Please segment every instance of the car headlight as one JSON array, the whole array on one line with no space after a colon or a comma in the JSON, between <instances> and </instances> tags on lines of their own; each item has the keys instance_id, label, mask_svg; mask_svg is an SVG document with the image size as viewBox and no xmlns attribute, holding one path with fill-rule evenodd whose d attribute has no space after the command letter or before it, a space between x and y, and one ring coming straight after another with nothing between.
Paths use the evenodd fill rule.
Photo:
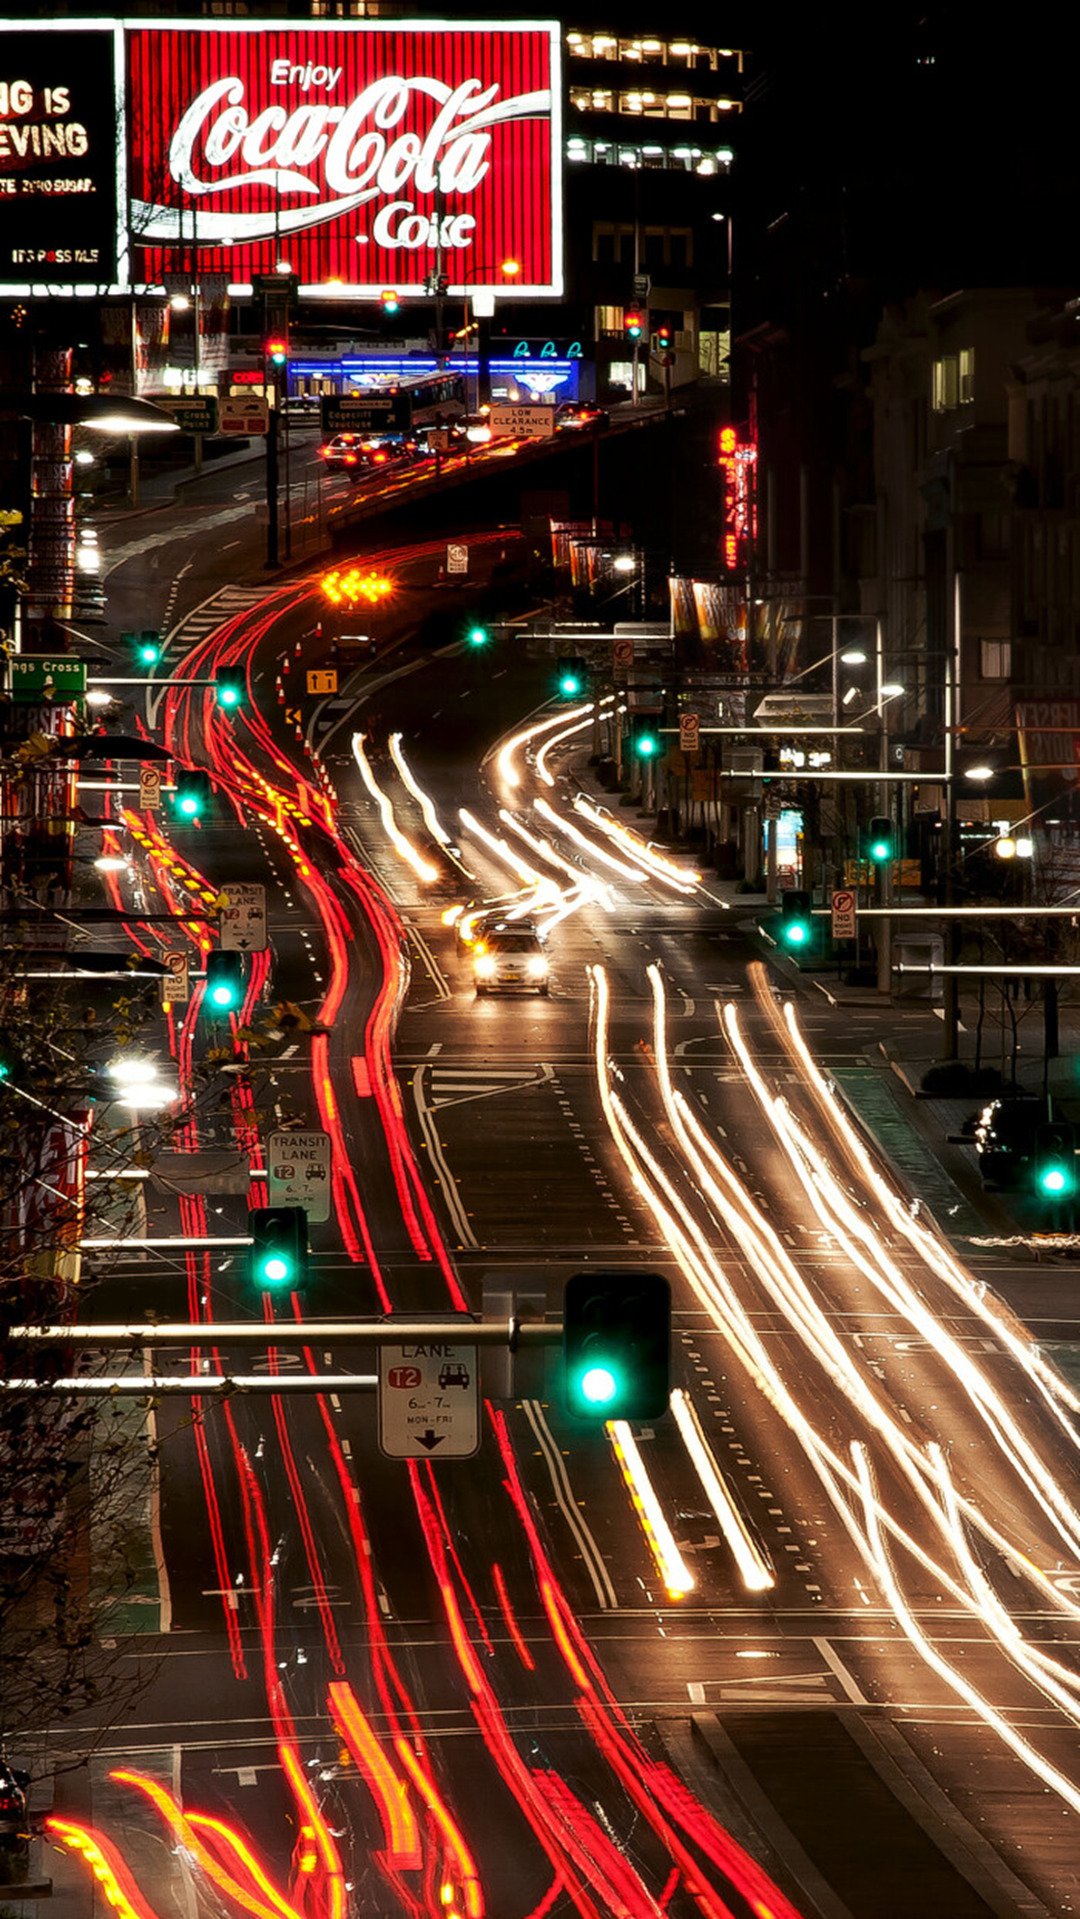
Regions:
<instances>
[{"instance_id":1,"label":"car headlight","mask_svg":"<svg viewBox=\"0 0 1080 1919\"><path fill-rule=\"evenodd\" d=\"M548 971L546 958L540 954L530 958L528 964L528 977L535 979L541 979L545 977Z\"/></svg>"},{"instance_id":2,"label":"car headlight","mask_svg":"<svg viewBox=\"0 0 1080 1919\"><path fill-rule=\"evenodd\" d=\"M497 970L497 962L495 956L488 954L478 954L474 961L475 976L480 979L491 979L495 977Z\"/></svg>"}]
</instances>

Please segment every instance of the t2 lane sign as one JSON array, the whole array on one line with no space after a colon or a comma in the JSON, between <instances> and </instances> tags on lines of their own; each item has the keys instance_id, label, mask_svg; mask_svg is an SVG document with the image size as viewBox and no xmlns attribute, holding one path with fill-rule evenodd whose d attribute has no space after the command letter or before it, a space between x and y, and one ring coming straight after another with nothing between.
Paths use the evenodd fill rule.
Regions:
<instances>
[{"instance_id":1,"label":"t2 lane sign","mask_svg":"<svg viewBox=\"0 0 1080 1919\"><path fill-rule=\"evenodd\" d=\"M381 1345L378 1349L378 1420L380 1448L387 1457L401 1459L473 1457L479 1447L479 1386L477 1346L440 1342Z\"/></svg>"}]
</instances>

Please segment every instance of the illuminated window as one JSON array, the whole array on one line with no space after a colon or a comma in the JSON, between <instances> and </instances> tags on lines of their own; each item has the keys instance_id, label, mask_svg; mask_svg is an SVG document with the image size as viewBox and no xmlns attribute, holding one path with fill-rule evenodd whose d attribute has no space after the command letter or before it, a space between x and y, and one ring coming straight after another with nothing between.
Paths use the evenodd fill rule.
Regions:
<instances>
[{"instance_id":1,"label":"illuminated window","mask_svg":"<svg viewBox=\"0 0 1080 1919\"><path fill-rule=\"evenodd\" d=\"M932 374L932 411L943 412L955 408L958 402L959 373L957 355L948 355L933 361Z\"/></svg>"},{"instance_id":2,"label":"illuminated window","mask_svg":"<svg viewBox=\"0 0 1080 1919\"><path fill-rule=\"evenodd\" d=\"M980 644L980 677L984 680L1002 681L1011 678L1011 643L1007 641L1003 642L982 640Z\"/></svg>"},{"instance_id":3,"label":"illuminated window","mask_svg":"<svg viewBox=\"0 0 1080 1919\"><path fill-rule=\"evenodd\" d=\"M973 404L975 399L975 358L974 349L960 349L958 372L958 398L960 404Z\"/></svg>"}]
</instances>

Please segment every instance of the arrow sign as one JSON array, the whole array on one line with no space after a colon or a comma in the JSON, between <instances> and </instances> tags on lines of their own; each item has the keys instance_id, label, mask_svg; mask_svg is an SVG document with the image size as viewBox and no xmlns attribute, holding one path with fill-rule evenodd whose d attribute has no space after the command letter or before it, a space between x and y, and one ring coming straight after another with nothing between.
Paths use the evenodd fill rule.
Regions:
<instances>
[{"instance_id":1,"label":"arrow sign","mask_svg":"<svg viewBox=\"0 0 1080 1919\"><path fill-rule=\"evenodd\" d=\"M435 1434L430 1428L422 1434L417 1436L417 1442L429 1452L444 1442L446 1434Z\"/></svg>"}]
</instances>

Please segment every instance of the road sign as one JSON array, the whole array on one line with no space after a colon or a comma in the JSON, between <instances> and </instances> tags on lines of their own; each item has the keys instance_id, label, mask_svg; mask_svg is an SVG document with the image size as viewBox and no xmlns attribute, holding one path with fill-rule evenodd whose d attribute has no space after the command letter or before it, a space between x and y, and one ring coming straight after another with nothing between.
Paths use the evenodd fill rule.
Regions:
<instances>
[{"instance_id":1,"label":"road sign","mask_svg":"<svg viewBox=\"0 0 1080 1919\"><path fill-rule=\"evenodd\" d=\"M285 706L283 710L284 721L288 725L298 726L302 724L303 718L302 708Z\"/></svg>"},{"instance_id":2,"label":"road sign","mask_svg":"<svg viewBox=\"0 0 1080 1919\"><path fill-rule=\"evenodd\" d=\"M141 810L160 810L162 803L162 774L159 767L149 766L140 766L139 777L139 806Z\"/></svg>"},{"instance_id":3,"label":"road sign","mask_svg":"<svg viewBox=\"0 0 1080 1919\"><path fill-rule=\"evenodd\" d=\"M17 703L41 704L49 700L65 703L85 695L87 670L85 661L72 658L47 658L35 655L20 655L10 658L12 699Z\"/></svg>"},{"instance_id":4,"label":"road sign","mask_svg":"<svg viewBox=\"0 0 1080 1919\"><path fill-rule=\"evenodd\" d=\"M222 950L240 952L265 951L267 944L266 891L262 883L230 883L222 894L219 924L219 942Z\"/></svg>"},{"instance_id":5,"label":"road sign","mask_svg":"<svg viewBox=\"0 0 1080 1919\"><path fill-rule=\"evenodd\" d=\"M331 1183L331 1151L329 1135L321 1131L279 1131L270 1136L268 1144L268 1202L270 1207L302 1205L312 1223L326 1223L330 1217Z\"/></svg>"},{"instance_id":6,"label":"road sign","mask_svg":"<svg viewBox=\"0 0 1080 1919\"><path fill-rule=\"evenodd\" d=\"M367 393L352 395L325 395L321 401L321 430L325 437L345 431L370 431L386 433L393 429L393 399L389 393Z\"/></svg>"},{"instance_id":7,"label":"road sign","mask_svg":"<svg viewBox=\"0 0 1080 1919\"><path fill-rule=\"evenodd\" d=\"M309 696L333 695L337 693L339 684L337 670L333 668L318 668L306 670L306 689Z\"/></svg>"},{"instance_id":8,"label":"road sign","mask_svg":"<svg viewBox=\"0 0 1080 1919\"><path fill-rule=\"evenodd\" d=\"M837 889L831 893L831 930L833 939L853 940L857 935L857 918L856 897L853 890Z\"/></svg>"},{"instance_id":9,"label":"road sign","mask_svg":"<svg viewBox=\"0 0 1080 1919\"><path fill-rule=\"evenodd\" d=\"M632 283L632 297L635 305L641 305L648 300L651 289L651 276L639 274L634 276Z\"/></svg>"},{"instance_id":10,"label":"road sign","mask_svg":"<svg viewBox=\"0 0 1080 1919\"><path fill-rule=\"evenodd\" d=\"M448 574L459 575L465 575L468 571L468 545L449 543L446 550L446 570Z\"/></svg>"},{"instance_id":11,"label":"road sign","mask_svg":"<svg viewBox=\"0 0 1080 1919\"><path fill-rule=\"evenodd\" d=\"M218 430L218 402L216 394L202 396L180 397L157 403L175 420L182 432L190 434L216 434Z\"/></svg>"},{"instance_id":12,"label":"road sign","mask_svg":"<svg viewBox=\"0 0 1080 1919\"><path fill-rule=\"evenodd\" d=\"M476 1345L459 1344L449 1339L445 1341L383 1345L378 1348L378 1419L380 1448L386 1456L399 1459L472 1457L480 1447L478 1353Z\"/></svg>"},{"instance_id":13,"label":"road sign","mask_svg":"<svg viewBox=\"0 0 1080 1919\"><path fill-rule=\"evenodd\" d=\"M488 422L493 437L538 438L550 437L555 431L555 409L553 405L535 405L493 404L488 415Z\"/></svg>"},{"instance_id":14,"label":"road sign","mask_svg":"<svg viewBox=\"0 0 1080 1919\"><path fill-rule=\"evenodd\" d=\"M265 437L269 430L269 404L267 398L257 395L222 396L219 402L219 432L223 435L251 437Z\"/></svg>"},{"instance_id":15,"label":"road sign","mask_svg":"<svg viewBox=\"0 0 1080 1919\"><path fill-rule=\"evenodd\" d=\"M185 1004L190 1000L189 957L187 949L166 951L162 957L166 970L161 983L163 1004Z\"/></svg>"},{"instance_id":16,"label":"road sign","mask_svg":"<svg viewBox=\"0 0 1080 1919\"><path fill-rule=\"evenodd\" d=\"M634 665L634 641L632 637L624 636L615 637L612 644L613 669L617 671L627 671Z\"/></svg>"},{"instance_id":17,"label":"road sign","mask_svg":"<svg viewBox=\"0 0 1080 1919\"><path fill-rule=\"evenodd\" d=\"M681 711L679 715L679 747L685 753L695 753L699 750L700 740L700 714L692 711Z\"/></svg>"}]
</instances>

